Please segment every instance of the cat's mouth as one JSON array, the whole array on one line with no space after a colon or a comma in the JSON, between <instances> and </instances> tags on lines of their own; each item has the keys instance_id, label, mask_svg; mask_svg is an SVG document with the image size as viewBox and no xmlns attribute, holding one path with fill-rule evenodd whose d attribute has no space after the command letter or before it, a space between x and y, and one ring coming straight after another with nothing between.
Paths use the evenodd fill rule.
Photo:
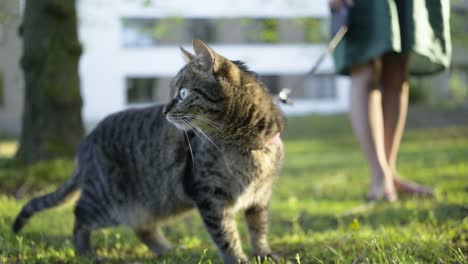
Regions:
<instances>
[{"instance_id":1,"label":"cat's mouth","mask_svg":"<svg viewBox=\"0 0 468 264\"><path fill-rule=\"evenodd\" d=\"M206 138L208 141L213 142L209 135L213 133L218 133L222 132L224 126L222 123L216 122L212 120L207 117L191 113L171 112L167 112L166 115L167 120L178 128L184 131L193 131L197 135L202 138ZM212 143L216 146L217 148L216 144Z\"/></svg>"},{"instance_id":2,"label":"cat's mouth","mask_svg":"<svg viewBox=\"0 0 468 264\"><path fill-rule=\"evenodd\" d=\"M179 129L187 131L192 129L193 127L193 125L191 123L193 118L191 118L183 113L167 113L166 118L168 121L174 125Z\"/></svg>"}]
</instances>

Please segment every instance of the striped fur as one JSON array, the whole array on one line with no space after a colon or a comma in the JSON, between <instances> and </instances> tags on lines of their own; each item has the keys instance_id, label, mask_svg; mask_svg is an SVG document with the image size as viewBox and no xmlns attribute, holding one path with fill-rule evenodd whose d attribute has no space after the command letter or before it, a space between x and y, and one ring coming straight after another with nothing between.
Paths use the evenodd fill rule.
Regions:
<instances>
[{"instance_id":1,"label":"striped fur","mask_svg":"<svg viewBox=\"0 0 468 264\"><path fill-rule=\"evenodd\" d=\"M256 256L272 256L267 240L268 222L268 209L273 181L281 165L283 155L282 142L267 143L285 128L283 117L262 83L239 62L232 62L217 54L197 38L194 42L195 55L183 51L188 63L175 77L171 88L176 95L167 105L128 110L108 116L81 142L77 156L77 167L72 177L54 192L32 200L24 206L14 223L13 230L18 233L32 214L59 204L74 192L80 190L80 196L75 207L75 224L73 232L73 241L77 255L94 255L89 242L92 230L119 225L131 226L143 243L157 254L163 254L171 247L161 231L160 226L175 216L180 215L194 208L198 210L225 263L247 262L247 257L243 251L235 220L236 212L243 211L250 233L252 254Z\"/></svg>"}]
</instances>

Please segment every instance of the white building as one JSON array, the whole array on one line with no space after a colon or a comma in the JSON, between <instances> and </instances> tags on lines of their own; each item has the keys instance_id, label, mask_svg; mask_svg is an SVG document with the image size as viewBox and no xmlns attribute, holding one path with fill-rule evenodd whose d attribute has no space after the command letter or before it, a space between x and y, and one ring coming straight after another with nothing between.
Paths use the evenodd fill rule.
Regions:
<instances>
[{"instance_id":1,"label":"white building","mask_svg":"<svg viewBox=\"0 0 468 264\"><path fill-rule=\"evenodd\" d=\"M163 103L169 100L169 81L183 65L183 60L179 50L179 44L191 51L190 41L195 36L205 41L219 53L232 60L241 60L262 77L273 91L284 87L298 86L294 106L285 106L284 111L288 114L296 114L312 112L337 112L346 111L348 107L347 78L334 77L331 57L325 60L317 75L303 83L298 83L297 79L305 74L325 48L325 40L312 40L317 36L324 35L323 29L317 33L317 27L310 30L310 23L327 25L326 20L329 14L327 0L185 0L77 0L79 17L79 36L84 48L80 64L81 91L84 100L83 117L88 129L108 114L130 107L148 104L157 101ZM4 62L0 59L0 70ZM3 114L0 109L0 121ZM20 116L16 117L20 125ZM13 88L9 85L6 90Z\"/></svg>"}]
</instances>

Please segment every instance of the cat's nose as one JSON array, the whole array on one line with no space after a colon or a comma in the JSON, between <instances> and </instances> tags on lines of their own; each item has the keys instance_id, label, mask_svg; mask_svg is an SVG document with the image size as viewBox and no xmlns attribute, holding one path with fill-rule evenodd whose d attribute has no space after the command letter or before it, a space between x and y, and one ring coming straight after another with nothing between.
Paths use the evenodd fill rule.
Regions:
<instances>
[{"instance_id":1,"label":"cat's nose","mask_svg":"<svg viewBox=\"0 0 468 264\"><path fill-rule=\"evenodd\" d=\"M163 107L162 112L164 116L167 116L167 114L169 111L168 107L167 106L167 105Z\"/></svg>"},{"instance_id":2,"label":"cat's nose","mask_svg":"<svg viewBox=\"0 0 468 264\"><path fill-rule=\"evenodd\" d=\"M168 112L173 108L174 108L174 107L177 102L176 100L173 100L169 102L163 107L162 112L165 115L163 116L167 116Z\"/></svg>"}]
</instances>

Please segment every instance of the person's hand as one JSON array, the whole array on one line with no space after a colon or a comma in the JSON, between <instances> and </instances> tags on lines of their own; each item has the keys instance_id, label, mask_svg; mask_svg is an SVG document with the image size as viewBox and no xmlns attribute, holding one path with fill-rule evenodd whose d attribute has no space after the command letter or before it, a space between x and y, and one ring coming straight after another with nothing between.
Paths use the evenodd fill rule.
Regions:
<instances>
[{"instance_id":1,"label":"person's hand","mask_svg":"<svg viewBox=\"0 0 468 264\"><path fill-rule=\"evenodd\" d=\"M353 1L354 0L329 0L329 3L331 10L335 11L339 11L343 6L346 2L346 5L351 6L354 4Z\"/></svg>"}]
</instances>

